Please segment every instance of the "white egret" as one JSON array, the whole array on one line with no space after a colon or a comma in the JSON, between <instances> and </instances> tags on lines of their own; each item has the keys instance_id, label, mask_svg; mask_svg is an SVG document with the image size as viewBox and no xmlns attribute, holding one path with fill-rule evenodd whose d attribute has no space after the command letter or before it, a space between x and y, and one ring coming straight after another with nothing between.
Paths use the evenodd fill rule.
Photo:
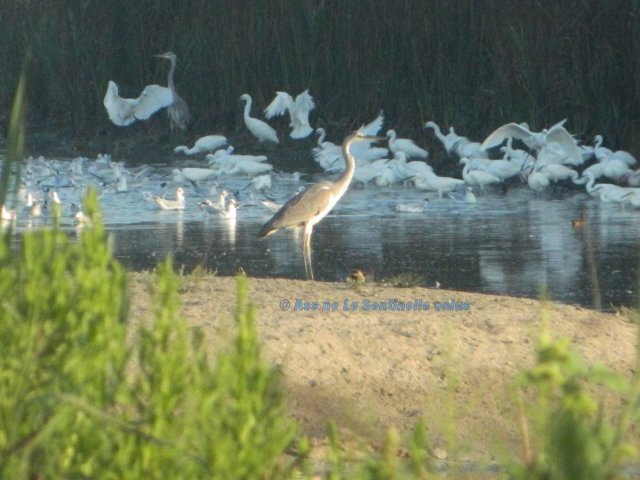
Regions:
<instances>
[{"instance_id":1,"label":"white egret","mask_svg":"<svg viewBox=\"0 0 640 480\"><path fill-rule=\"evenodd\" d=\"M491 160L482 164L479 168L499 178L504 181L521 174L522 170L521 166L509 160L499 159Z\"/></svg>"},{"instance_id":2,"label":"white egret","mask_svg":"<svg viewBox=\"0 0 640 480\"><path fill-rule=\"evenodd\" d=\"M450 133L446 135L443 134L439 126L433 121L429 121L424 124L424 128L429 128L433 129L435 135L441 142L447 153L452 153L454 145L458 142L459 138L454 132L450 130Z\"/></svg>"},{"instance_id":3,"label":"white egret","mask_svg":"<svg viewBox=\"0 0 640 480\"><path fill-rule=\"evenodd\" d=\"M601 189L598 193L600 200L606 203L620 203L623 208L624 204L630 201L630 196L634 195L638 193L638 189L618 187L614 188Z\"/></svg>"},{"instance_id":4,"label":"white egret","mask_svg":"<svg viewBox=\"0 0 640 480\"><path fill-rule=\"evenodd\" d=\"M227 138L222 135L206 135L195 141L194 146L190 148L184 145L175 147L174 152L177 153L182 152L188 155L192 155L200 153L206 153L213 152L226 145L227 143Z\"/></svg>"},{"instance_id":5,"label":"white egret","mask_svg":"<svg viewBox=\"0 0 640 480\"><path fill-rule=\"evenodd\" d=\"M535 168L535 170L543 174L552 182L556 182L570 178L575 183L578 179L579 176L578 172L564 165L555 163L550 163L546 164L543 164Z\"/></svg>"},{"instance_id":6,"label":"white egret","mask_svg":"<svg viewBox=\"0 0 640 480\"><path fill-rule=\"evenodd\" d=\"M381 110L376 118L368 124L361 126L358 130L361 134L367 136L372 137L378 135L383 125L384 121L384 114L382 110Z\"/></svg>"},{"instance_id":7,"label":"white egret","mask_svg":"<svg viewBox=\"0 0 640 480\"><path fill-rule=\"evenodd\" d=\"M481 145L484 150L500 145L502 142L511 137L522 140L529 148L538 151L547 145L555 143L557 149L561 149L566 157L577 164L582 164L582 155L575 140L567 130L563 126L566 120L564 120L552 126L549 130L545 129L540 132L533 132L524 124L509 123L498 128L487 137Z\"/></svg>"},{"instance_id":8,"label":"white egret","mask_svg":"<svg viewBox=\"0 0 640 480\"><path fill-rule=\"evenodd\" d=\"M154 199L156 204L163 210L184 210L186 206L185 194L183 188L179 187L176 190L176 199L174 200L163 198L157 195Z\"/></svg>"},{"instance_id":9,"label":"white egret","mask_svg":"<svg viewBox=\"0 0 640 480\"><path fill-rule=\"evenodd\" d=\"M318 147L314 148L314 151L316 151L316 148L320 150L333 149L341 149L341 146L335 144L331 142L325 141L326 135L326 131L323 127L316 128L316 133L319 135L317 143Z\"/></svg>"},{"instance_id":10,"label":"white egret","mask_svg":"<svg viewBox=\"0 0 640 480\"><path fill-rule=\"evenodd\" d=\"M527 178L527 182L530 188L535 191L537 195L543 190L549 186L550 182L548 177L544 174L538 171L531 171Z\"/></svg>"},{"instance_id":11,"label":"white egret","mask_svg":"<svg viewBox=\"0 0 640 480\"><path fill-rule=\"evenodd\" d=\"M212 154L205 155L205 159L207 159L210 167L214 164L221 165L233 165L238 162L246 161L253 162L266 162L269 158L264 155L234 154L234 147L230 146L225 150L219 150Z\"/></svg>"},{"instance_id":12,"label":"white egret","mask_svg":"<svg viewBox=\"0 0 640 480\"><path fill-rule=\"evenodd\" d=\"M415 187L423 190L434 191L438 193L439 198L442 198L443 193L453 191L458 185L462 185L466 182L464 180L451 177L442 177L435 174L431 168L420 175L416 175L413 179Z\"/></svg>"},{"instance_id":13,"label":"white egret","mask_svg":"<svg viewBox=\"0 0 640 480\"><path fill-rule=\"evenodd\" d=\"M335 182L322 181L299 193L286 202L258 232L258 237L264 237L284 228L304 226L304 232L303 253L306 273L308 278L313 279L313 273L311 261L311 238L313 227L328 214L346 192L353 177L356 167L355 159L350 150L352 145L359 142L376 140L378 139L365 136L360 132L356 131L345 139L343 146L343 152L346 164L346 168Z\"/></svg>"},{"instance_id":14,"label":"white egret","mask_svg":"<svg viewBox=\"0 0 640 480\"><path fill-rule=\"evenodd\" d=\"M357 183L366 186L378 176L386 167L386 163L383 159L369 163L359 164L357 162L357 168L353 176L353 180L354 184Z\"/></svg>"},{"instance_id":15,"label":"white egret","mask_svg":"<svg viewBox=\"0 0 640 480\"><path fill-rule=\"evenodd\" d=\"M252 97L246 93L241 95L240 99L246 102L243 115L245 124L251 133L257 138L260 143L267 142L278 144L279 142L276 131L269 125L265 122L259 119L249 116L252 104Z\"/></svg>"},{"instance_id":16,"label":"white egret","mask_svg":"<svg viewBox=\"0 0 640 480\"><path fill-rule=\"evenodd\" d=\"M405 152L408 158L416 157L424 159L428 158L428 152L424 149L418 146L413 140L402 138L398 138L394 129L389 129L386 134L388 141L389 150L394 153L401 151Z\"/></svg>"},{"instance_id":17,"label":"white egret","mask_svg":"<svg viewBox=\"0 0 640 480\"><path fill-rule=\"evenodd\" d=\"M118 126L127 126L138 120L146 120L157 111L172 104L174 98L170 89L157 85L147 85L138 98L124 98L119 96L117 84L113 81L109 81L106 93L103 102L111 121Z\"/></svg>"},{"instance_id":18,"label":"white egret","mask_svg":"<svg viewBox=\"0 0 640 480\"><path fill-rule=\"evenodd\" d=\"M268 163L249 160L240 160L233 163L227 163L220 165L219 171L231 175L238 174L242 174L250 176L264 174L273 170L273 165Z\"/></svg>"},{"instance_id":19,"label":"white egret","mask_svg":"<svg viewBox=\"0 0 640 480\"><path fill-rule=\"evenodd\" d=\"M192 182L199 182L206 179L216 175L219 173L215 170L206 168L188 167L189 168L177 169L173 169L172 172L173 177L173 181L178 183L187 181Z\"/></svg>"},{"instance_id":20,"label":"white egret","mask_svg":"<svg viewBox=\"0 0 640 480\"><path fill-rule=\"evenodd\" d=\"M459 161L459 163L464 165L462 176L466 183L472 186L479 186L482 191L485 186L489 185L502 183L502 179L495 175L484 170L476 169L471 170L471 163L470 159L466 157L462 157Z\"/></svg>"},{"instance_id":21,"label":"white egret","mask_svg":"<svg viewBox=\"0 0 640 480\"><path fill-rule=\"evenodd\" d=\"M173 95L173 100L167 110L170 121L170 125L172 130L176 128L185 131L191 119L190 109L185 101L176 91L174 81L174 76L177 60L176 54L172 52L164 52L166 53L155 55L154 56L158 58L168 59L171 63L170 69L168 75L168 87L171 91Z\"/></svg>"},{"instance_id":22,"label":"white egret","mask_svg":"<svg viewBox=\"0 0 640 480\"><path fill-rule=\"evenodd\" d=\"M313 131L309 123L309 113L316 107L308 89L296 96L295 101L289 93L280 91L276 92L276 96L272 102L268 105L264 112L267 119L277 116L283 115L288 111L290 118L289 126L293 129L290 133L290 138L299 139L308 137Z\"/></svg>"},{"instance_id":23,"label":"white egret","mask_svg":"<svg viewBox=\"0 0 640 480\"><path fill-rule=\"evenodd\" d=\"M618 181L623 177L632 173L632 171L629 167L629 165L622 160L612 156L600 162L602 166L602 171L603 175L613 180Z\"/></svg>"}]
</instances>

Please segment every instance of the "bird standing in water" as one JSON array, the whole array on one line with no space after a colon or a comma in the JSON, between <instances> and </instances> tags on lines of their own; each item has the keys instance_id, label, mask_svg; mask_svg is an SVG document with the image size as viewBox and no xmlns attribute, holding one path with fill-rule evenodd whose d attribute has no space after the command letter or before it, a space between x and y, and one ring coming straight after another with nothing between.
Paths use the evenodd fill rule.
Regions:
<instances>
[{"instance_id":1,"label":"bird standing in water","mask_svg":"<svg viewBox=\"0 0 640 480\"><path fill-rule=\"evenodd\" d=\"M178 129L184 132L186 130L191 118L190 110L186 102L176 91L174 81L174 76L177 60L176 54L172 52L168 52L153 56L170 60L171 66L168 75L168 87L171 91L173 95L173 102L169 105L167 110L170 121L171 130Z\"/></svg>"},{"instance_id":2,"label":"bird standing in water","mask_svg":"<svg viewBox=\"0 0 640 480\"><path fill-rule=\"evenodd\" d=\"M304 226L303 254L307 278L313 280L313 273L311 261L311 237L314 225L318 223L330 212L347 190L355 172L355 159L349 148L354 144L367 141L379 140L383 138L366 136L357 130L345 139L342 146L342 152L346 163L346 167L340 177L334 182L322 181L303 191L298 193L285 203L261 229L258 233L258 237L264 237L284 228Z\"/></svg>"},{"instance_id":3,"label":"bird standing in water","mask_svg":"<svg viewBox=\"0 0 640 480\"><path fill-rule=\"evenodd\" d=\"M250 116L250 112L252 104L252 97L246 93L240 96L241 100L246 102L243 113L244 122L249 131L257 138L260 143L267 142L278 144L279 140L277 136L277 132L272 127L262 120Z\"/></svg>"}]
</instances>

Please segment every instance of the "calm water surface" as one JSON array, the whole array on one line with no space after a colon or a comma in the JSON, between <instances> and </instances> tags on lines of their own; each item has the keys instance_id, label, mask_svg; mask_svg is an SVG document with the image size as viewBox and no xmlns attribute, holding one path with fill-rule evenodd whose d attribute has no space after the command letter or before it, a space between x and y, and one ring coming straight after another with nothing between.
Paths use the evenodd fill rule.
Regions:
<instances>
[{"instance_id":1,"label":"calm water surface","mask_svg":"<svg viewBox=\"0 0 640 480\"><path fill-rule=\"evenodd\" d=\"M549 191L538 197L525 186L514 187L504 194L498 189L479 195L477 204L465 204L407 187L389 188L351 188L339 204L315 229L312 241L315 280L343 281L352 269L362 269L369 279L381 280L404 274L419 276L425 285L457 290L537 297L545 286L551 297L558 301L607 310L620 305L635 305L637 300L640 229L640 211L601 202L578 190ZM216 271L220 275L233 275L241 268L251 276L305 278L300 230L281 231L265 239L258 239L255 234L272 213L258 203L262 196L245 188L248 178L228 177L215 179L221 187L234 191L243 205L235 222L207 215L197 207L197 202L207 196L210 184L204 184L199 192L187 185L187 209L182 212L161 211L143 198L143 190L154 192L169 178L170 166L158 165L152 168L145 183L124 193L105 193L101 199L105 222L114 239L115 255L130 270L150 270L169 253L173 253L176 265L188 271L197 266ZM287 174L273 178L273 189L268 195L282 203L299 187ZM393 210L396 204L421 201L431 197L423 213L400 213ZM18 220L15 244L19 243L19 232L38 225L26 220ZM583 211L587 221L582 229L574 229L570 222ZM76 193L68 189L59 189L63 201L78 202ZM176 184L167 183L167 197L173 197ZM73 230L71 216L62 220ZM318 179L301 179L301 186Z\"/></svg>"}]
</instances>

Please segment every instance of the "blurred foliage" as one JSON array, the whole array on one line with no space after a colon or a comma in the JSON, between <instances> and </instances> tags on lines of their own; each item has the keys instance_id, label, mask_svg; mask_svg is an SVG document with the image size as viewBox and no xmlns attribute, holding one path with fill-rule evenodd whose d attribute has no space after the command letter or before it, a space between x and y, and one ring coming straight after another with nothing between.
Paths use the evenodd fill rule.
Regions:
<instances>
[{"instance_id":1,"label":"blurred foliage","mask_svg":"<svg viewBox=\"0 0 640 480\"><path fill-rule=\"evenodd\" d=\"M109 79L117 82L124 97L138 96L145 84L165 84L168 63L151 56L170 49L178 54L177 89L190 105L194 115L193 132L231 132L242 127L240 95L246 92L253 95L258 113L280 89L296 94L308 87L318 102L312 123L329 128L329 135L341 138L345 131L373 119L381 108L387 113L388 124L406 133L428 135L421 126L429 119L476 140L505 122L524 121L539 130L567 117L569 130L585 135L604 134L609 147L633 150L638 144L640 105L640 2L636 0L537 2L505 2L500 0L424 1L388 0L286 0L238 2L227 0L144 0L133 2L106 2L71 0L6 0L0 13L0 23L13 26L0 30L0 93L15 85L23 52L30 48L34 58L28 87L32 118L46 126L71 126L76 134L114 132L101 104ZM154 127L166 131L166 116L158 115L151 120ZM0 111L8 111L8 97L0 94ZM274 121L276 126L286 130L286 119Z\"/></svg>"},{"instance_id":2,"label":"blurred foliage","mask_svg":"<svg viewBox=\"0 0 640 480\"><path fill-rule=\"evenodd\" d=\"M519 479L567 479L594 480L620 478L623 466L637 462L639 453L631 438L640 418L640 371L636 365L635 374L631 378L612 371L601 364L587 365L581 355L573 347L567 338L552 339L547 326L538 339L536 364L530 369L521 373L519 377L519 385L525 394L520 419L523 443L523 461L511 469L509 477ZM617 395L621 405L613 416L610 408L605 407L605 399L612 400ZM593 387L597 385L602 387L596 392ZM543 314L543 321L548 313Z\"/></svg>"},{"instance_id":3,"label":"blurred foliage","mask_svg":"<svg viewBox=\"0 0 640 480\"><path fill-rule=\"evenodd\" d=\"M92 220L92 227L83 229L77 242L71 241L66 233L54 228L25 232L20 253L13 252L6 241L0 242L0 339L3 345L0 356L0 478L22 479L43 478L289 478L292 466L280 458L295 436L295 426L285 415L277 371L261 359L255 324L255 308L247 304L247 280L239 277L235 338L229 349L212 357L200 331L189 328L179 312L178 277L172 272L169 258L158 268L154 304L154 321L138 326L128 324L128 301L126 272L114 259L100 219L95 194L90 194L84 205Z\"/></svg>"}]
</instances>

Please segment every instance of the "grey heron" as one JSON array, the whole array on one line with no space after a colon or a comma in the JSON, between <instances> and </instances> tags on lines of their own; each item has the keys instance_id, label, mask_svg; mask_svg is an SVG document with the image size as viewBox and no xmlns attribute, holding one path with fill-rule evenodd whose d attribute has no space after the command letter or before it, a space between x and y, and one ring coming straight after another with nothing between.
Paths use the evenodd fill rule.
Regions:
<instances>
[{"instance_id":1,"label":"grey heron","mask_svg":"<svg viewBox=\"0 0 640 480\"><path fill-rule=\"evenodd\" d=\"M173 95L173 102L169 105L167 110L170 121L171 129L177 128L183 131L187 130L187 126L191 119L190 110L186 102L176 91L174 81L174 75L177 61L177 57L175 53L169 51L162 54L154 55L156 57L170 60L171 64L168 76L168 87L171 91Z\"/></svg>"},{"instance_id":2,"label":"grey heron","mask_svg":"<svg viewBox=\"0 0 640 480\"><path fill-rule=\"evenodd\" d=\"M382 139L378 137L365 136L359 130L347 136L342 145L342 150L346 165L344 171L335 182L322 181L295 195L282 206L267 223L265 223L258 233L258 237L264 237L284 228L304 226L303 254L307 278L313 280L313 273L311 261L311 237L314 225L318 223L330 212L347 190L353 177L356 165L355 158L350 149L352 145L361 142L368 142Z\"/></svg>"}]
</instances>

